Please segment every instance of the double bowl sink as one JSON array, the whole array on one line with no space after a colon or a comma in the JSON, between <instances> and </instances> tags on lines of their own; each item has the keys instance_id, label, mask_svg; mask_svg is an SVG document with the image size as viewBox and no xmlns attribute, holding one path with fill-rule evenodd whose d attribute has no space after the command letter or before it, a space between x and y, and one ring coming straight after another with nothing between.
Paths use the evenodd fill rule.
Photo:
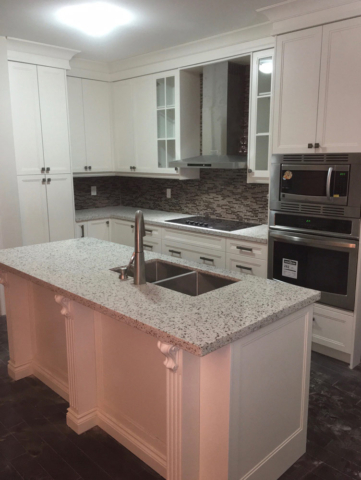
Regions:
<instances>
[{"instance_id":1,"label":"double bowl sink","mask_svg":"<svg viewBox=\"0 0 361 480\"><path fill-rule=\"evenodd\" d=\"M197 271L190 268L179 265L158 260L145 261L145 268L146 282L151 283L181 293L192 296L198 296L223 287L236 283L238 280L228 278L220 277L216 275ZM118 267L110 270L120 273L122 267ZM133 272L128 270L128 275L132 278Z\"/></svg>"}]
</instances>

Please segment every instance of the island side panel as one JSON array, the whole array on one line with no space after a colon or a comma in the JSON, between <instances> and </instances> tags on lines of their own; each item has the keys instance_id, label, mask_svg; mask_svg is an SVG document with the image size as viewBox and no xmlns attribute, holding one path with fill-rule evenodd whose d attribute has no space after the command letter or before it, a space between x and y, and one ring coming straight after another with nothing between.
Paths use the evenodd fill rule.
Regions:
<instances>
[{"instance_id":1,"label":"island side panel","mask_svg":"<svg viewBox=\"0 0 361 480\"><path fill-rule=\"evenodd\" d=\"M7 317L7 322L9 345L9 353L10 359L8 363L8 371L10 378L17 380L33 374L32 365L33 353L31 327L31 286L27 281L20 277L7 272L0 272L0 283L4 286Z\"/></svg>"},{"instance_id":2,"label":"island side panel","mask_svg":"<svg viewBox=\"0 0 361 480\"><path fill-rule=\"evenodd\" d=\"M277 480L306 450L307 423L313 305L278 321L232 344L231 390L229 480Z\"/></svg>"}]
</instances>

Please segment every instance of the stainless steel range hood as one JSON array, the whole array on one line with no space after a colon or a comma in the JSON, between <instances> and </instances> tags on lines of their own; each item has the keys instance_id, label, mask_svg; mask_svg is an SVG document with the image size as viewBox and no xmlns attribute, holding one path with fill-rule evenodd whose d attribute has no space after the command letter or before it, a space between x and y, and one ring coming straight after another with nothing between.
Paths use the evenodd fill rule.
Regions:
<instances>
[{"instance_id":1,"label":"stainless steel range hood","mask_svg":"<svg viewBox=\"0 0 361 480\"><path fill-rule=\"evenodd\" d=\"M245 90L245 65L229 62L222 62L216 64L208 65L203 68L203 98L202 121L202 155L170 162L168 166L182 168L213 168L232 169L247 168L247 154L241 153L242 147L242 123L244 123L247 109ZM248 115L246 121L248 122Z\"/></svg>"}]
</instances>

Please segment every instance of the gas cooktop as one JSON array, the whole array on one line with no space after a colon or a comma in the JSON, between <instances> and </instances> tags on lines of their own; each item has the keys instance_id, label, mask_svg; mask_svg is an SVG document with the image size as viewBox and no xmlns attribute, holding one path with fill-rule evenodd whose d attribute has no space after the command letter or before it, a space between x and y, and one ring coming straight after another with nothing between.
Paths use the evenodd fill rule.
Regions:
<instances>
[{"instance_id":1,"label":"gas cooktop","mask_svg":"<svg viewBox=\"0 0 361 480\"><path fill-rule=\"evenodd\" d=\"M237 221L220 219L200 216L196 216L192 217L181 218L172 220L167 220L167 222L172 223L191 226L224 231L234 231L246 228L258 226L260 224L254 224Z\"/></svg>"}]
</instances>

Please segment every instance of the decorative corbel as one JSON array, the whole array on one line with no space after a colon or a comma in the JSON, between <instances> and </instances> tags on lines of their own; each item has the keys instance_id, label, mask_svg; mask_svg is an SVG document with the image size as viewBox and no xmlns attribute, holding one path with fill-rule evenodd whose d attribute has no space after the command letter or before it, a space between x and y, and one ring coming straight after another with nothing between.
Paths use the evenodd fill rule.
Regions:
<instances>
[{"instance_id":1,"label":"decorative corbel","mask_svg":"<svg viewBox=\"0 0 361 480\"><path fill-rule=\"evenodd\" d=\"M70 300L67 298L61 295L55 295L55 301L62 307L60 313L68 319L70 320L72 317L70 310Z\"/></svg>"},{"instance_id":2,"label":"decorative corbel","mask_svg":"<svg viewBox=\"0 0 361 480\"><path fill-rule=\"evenodd\" d=\"M164 365L170 370L174 372L176 371L178 367L177 360L177 354L179 350L179 347L174 346L170 344L164 343L160 341L158 341L157 345L162 354L165 356Z\"/></svg>"}]
</instances>

